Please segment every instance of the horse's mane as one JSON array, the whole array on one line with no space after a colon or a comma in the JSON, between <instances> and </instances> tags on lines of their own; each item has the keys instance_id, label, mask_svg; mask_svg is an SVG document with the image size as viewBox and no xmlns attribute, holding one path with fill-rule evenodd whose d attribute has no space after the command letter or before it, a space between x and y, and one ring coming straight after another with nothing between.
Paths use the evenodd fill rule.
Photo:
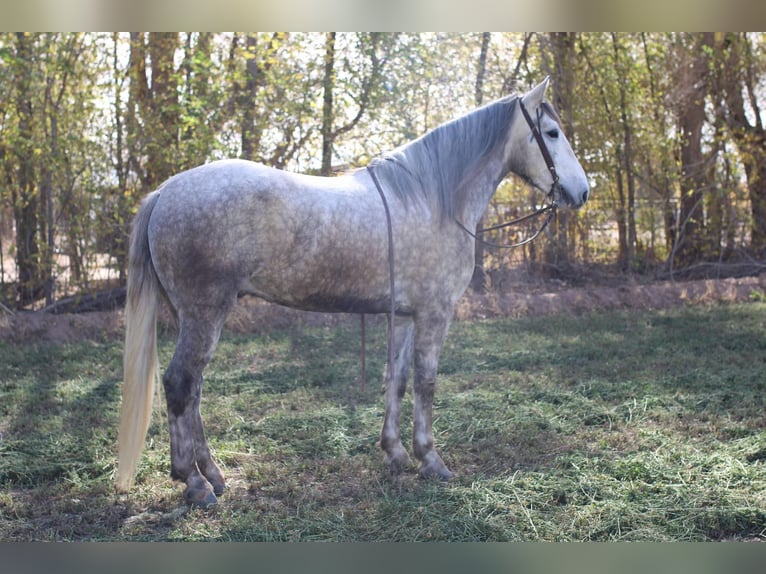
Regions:
<instances>
[{"instance_id":1,"label":"horse's mane","mask_svg":"<svg viewBox=\"0 0 766 574\"><path fill-rule=\"evenodd\" d=\"M417 139L375 159L371 164L386 190L390 191L406 205L415 200L424 201L444 219L451 219L463 212L475 177L493 157L498 147L504 145L517 107L518 95L511 95L495 101L439 126Z\"/></svg>"}]
</instances>

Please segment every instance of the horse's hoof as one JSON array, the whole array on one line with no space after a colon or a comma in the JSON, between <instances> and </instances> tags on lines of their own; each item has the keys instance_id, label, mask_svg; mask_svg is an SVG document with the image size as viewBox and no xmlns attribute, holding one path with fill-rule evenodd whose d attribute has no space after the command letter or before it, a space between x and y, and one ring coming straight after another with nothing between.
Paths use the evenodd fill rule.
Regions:
<instances>
[{"instance_id":1,"label":"horse's hoof","mask_svg":"<svg viewBox=\"0 0 766 574\"><path fill-rule=\"evenodd\" d=\"M210 484L205 479L200 476L190 478L187 482L187 487L184 492L184 498L189 506L206 508L217 504L217 498Z\"/></svg>"},{"instance_id":2,"label":"horse's hoof","mask_svg":"<svg viewBox=\"0 0 766 574\"><path fill-rule=\"evenodd\" d=\"M441 460L438 456L436 458L427 463L425 461L421 463L418 473L421 479L437 479L443 481L447 481L451 479L452 473Z\"/></svg>"},{"instance_id":3,"label":"horse's hoof","mask_svg":"<svg viewBox=\"0 0 766 574\"><path fill-rule=\"evenodd\" d=\"M218 500L212 490L186 489L184 495L185 500L188 505L194 508L208 508L217 504Z\"/></svg>"},{"instance_id":4,"label":"horse's hoof","mask_svg":"<svg viewBox=\"0 0 766 574\"><path fill-rule=\"evenodd\" d=\"M220 496L224 493L225 489L225 482L220 482L211 483L213 490L213 492L215 496Z\"/></svg>"},{"instance_id":5,"label":"horse's hoof","mask_svg":"<svg viewBox=\"0 0 766 574\"><path fill-rule=\"evenodd\" d=\"M384 464L389 468L389 473L393 476L397 476L403 473L403 472L410 464L410 458L406 451L402 448L396 450L393 454L386 453L384 457Z\"/></svg>"},{"instance_id":6,"label":"horse's hoof","mask_svg":"<svg viewBox=\"0 0 766 574\"><path fill-rule=\"evenodd\" d=\"M222 472L215 466L204 471L204 476L210 484L215 495L218 496L222 495L225 489L225 480Z\"/></svg>"}]
</instances>

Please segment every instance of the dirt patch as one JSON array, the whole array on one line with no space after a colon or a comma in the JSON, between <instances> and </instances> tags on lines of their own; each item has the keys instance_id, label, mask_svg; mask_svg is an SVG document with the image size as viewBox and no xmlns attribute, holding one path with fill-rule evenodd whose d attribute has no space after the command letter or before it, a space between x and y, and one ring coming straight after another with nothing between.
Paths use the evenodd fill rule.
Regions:
<instances>
[{"instance_id":1,"label":"dirt patch","mask_svg":"<svg viewBox=\"0 0 766 574\"><path fill-rule=\"evenodd\" d=\"M19 342L43 341L63 344L84 340L96 340L113 339L122 337L124 324L121 310L109 312L94 312L88 313L55 315L37 312L21 312L14 315L0 314L0 340Z\"/></svg>"},{"instance_id":2,"label":"dirt patch","mask_svg":"<svg viewBox=\"0 0 766 574\"><path fill-rule=\"evenodd\" d=\"M468 291L459 302L456 309L456 321L503 317L543 316L561 313L577 314L604 309L662 309L676 306L738 302L764 298L766 293L766 273L758 277L680 282L657 282L645 284L625 284L613 286L569 287L554 284L542 286L514 285L512 290L479 294ZM64 344L86 339L110 340L122 338L124 325L122 311L97 312L55 315L44 313L23 312L13 315L0 311L0 340L15 342L45 341ZM358 323L358 316L343 314L329 314L302 312L266 303L254 298L246 297L241 299L227 320L226 331L237 333L261 333L269 330ZM168 315L164 314L160 322L160 330L170 331L174 329ZM370 321L383 321L382 317L369 317Z\"/></svg>"},{"instance_id":3,"label":"dirt patch","mask_svg":"<svg viewBox=\"0 0 766 574\"><path fill-rule=\"evenodd\" d=\"M681 282L658 282L646 284L628 284L606 287L564 288L548 292L533 292L491 293L484 295L469 293L458 303L456 314L457 320L498 317L542 316L560 313L576 314L605 309L662 309L682 305L693 305L750 301L764 296L766 289L766 274L759 277Z\"/></svg>"}]
</instances>

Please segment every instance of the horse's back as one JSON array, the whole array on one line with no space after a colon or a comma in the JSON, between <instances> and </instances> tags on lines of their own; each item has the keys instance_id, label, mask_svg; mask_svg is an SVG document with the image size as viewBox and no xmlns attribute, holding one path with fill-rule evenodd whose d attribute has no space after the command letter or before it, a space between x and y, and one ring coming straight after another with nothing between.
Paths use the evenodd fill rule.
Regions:
<instances>
[{"instance_id":1,"label":"horse's back","mask_svg":"<svg viewBox=\"0 0 766 574\"><path fill-rule=\"evenodd\" d=\"M302 204L310 204L316 209L321 209L322 205L332 203L365 193L364 187L353 177L323 177L292 173L249 161L238 159L217 160L174 175L162 185L158 211L165 220L165 224L172 224L173 220L186 220L190 217L195 217L222 222L227 218L237 219L237 215L252 215L253 210L260 213L271 205L277 209L282 203L289 207L297 207Z\"/></svg>"}]
</instances>

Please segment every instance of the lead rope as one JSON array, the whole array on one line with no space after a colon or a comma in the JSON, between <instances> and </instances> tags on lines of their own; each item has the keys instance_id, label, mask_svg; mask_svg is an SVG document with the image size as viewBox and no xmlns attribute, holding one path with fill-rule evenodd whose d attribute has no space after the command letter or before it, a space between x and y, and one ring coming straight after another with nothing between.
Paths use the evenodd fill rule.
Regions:
<instances>
[{"instance_id":1,"label":"lead rope","mask_svg":"<svg viewBox=\"0 0 766 574\"><path fill-rule=\"evenodd\" d=\"M367 165L367 169L380 196L385 210L387 228L388 242L389 281L390 289L390 317L388 339L388 355L389 377L393 380L395 367L394 362L395 357L394 348L394 329L395 307L394 248L391 217L389 206L378 179L371 166ZM364 391L366 383L366 375L365 360L366 350L365 337L366 333L365 324L365 315L361 313L362 362L361 385L361 390Z\"/></svg>"}]
</instances>

